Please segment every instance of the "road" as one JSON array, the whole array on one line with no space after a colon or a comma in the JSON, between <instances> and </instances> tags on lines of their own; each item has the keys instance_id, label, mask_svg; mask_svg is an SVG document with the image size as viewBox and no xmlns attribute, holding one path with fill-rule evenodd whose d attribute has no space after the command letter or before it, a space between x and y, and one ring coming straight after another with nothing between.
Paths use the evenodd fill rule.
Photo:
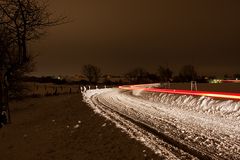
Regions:
<instances>
[{"instance_id":1,"label":"road","mask_svg":"<svg viewBox=\"0 0 240 160\"><path fill-rule=\"evenodd\" d=\"M194 105L182 103L187 106L180 105L178 99L169 99L171 102L164 103L151 97L151 95L138 91L139 93L131 94L135 91L127 91L119 89L101 89L97 90L89 90L84 93L84 101L88 103L94 110L96 112L115 123L116 126L120 128L130 136L140 141L159 155L167 159L240 159L240 124L239 112L232 114L224 115L222 110L218 112L210 113L200 112L190 108L195 106ZM205 97L200 98L202 104L200 106L204 107ZM181 102L187 101L188 97L186 96L182 96ZM229 101L224 104L230 103Z\"/></svg>"}]
</instances>

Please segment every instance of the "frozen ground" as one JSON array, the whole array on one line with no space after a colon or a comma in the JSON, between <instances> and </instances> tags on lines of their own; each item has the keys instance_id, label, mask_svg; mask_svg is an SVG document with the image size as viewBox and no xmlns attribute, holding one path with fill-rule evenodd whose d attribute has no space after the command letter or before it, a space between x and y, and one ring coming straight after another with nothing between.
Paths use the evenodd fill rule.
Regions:
<instances>
[{"instance_id":1,"label":"frozen ground","mask_svg":"<svg viewBox=\"0 0 240 160\"><path fill-rule=\"evenodd\" d=\"M0 160L157 160L162 159L151 150L134 139L123 133L121 129L115 127L115 124L96 113L82 101L82 94L74 94L72 95L50 96L51 97L31 98L25 99L21 101L12 101L10 105L12 113L12 124L6 126L0 129Z\"/></svg>"},{"instance_id":2,"label":"frozen ground","mask_svg":"<svg viewBox=\"0 0 240 160\"><path fill-rule=\"evenodd\" d=\"M132 137L140 141L151 149L156 153L168 159L240 159L240 102L230 101L215 100L205 97L198 97L179 95L164 94L135 91L127 91L116 89L101 89L97 90L89 90L84 93L84 101L88 103L95 111L116 124L120 128Z\"/></svg>"}]
</instances>

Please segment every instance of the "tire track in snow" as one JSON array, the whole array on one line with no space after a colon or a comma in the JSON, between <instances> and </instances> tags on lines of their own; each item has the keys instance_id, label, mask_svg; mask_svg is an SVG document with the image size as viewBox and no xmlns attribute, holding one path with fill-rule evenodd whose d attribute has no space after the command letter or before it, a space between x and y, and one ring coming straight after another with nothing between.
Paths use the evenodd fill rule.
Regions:
<instances>
[{"instance_id":1,"label":"tire track in snow","mask_svg":"<svg viewBox=\"0 0 240 160\"><path fill-rule=\"evenodd\" d=\"M193 118L197 118L198 121L201 120L198 124L192 122L187 124L185 118L184 121L178 122L175 121L171 122L171 118L175 115L170 111L170 117L158 118L160 117L152 117L150 121L155 118L157 118L152 121L156 121L160 123L159 120L166 124L163 126L173 126L172 131L167 128L163 128L162 131L167 130L169 131L170 137L174 137L183 143L187 145L191 146L209 154L218 159L224 158L225 159L239 159L240 155L240 148L239 141L238 137L225 139L224 136L226 135L222 135L222 130L216 132L208 128L207 129L198 125L201 121L212 117L204 116L201 118L202 114L196 114L190 115L189 119ZM147 108L152 107L154 108L160 105L157 102L157 106L145 105L150 102L145 100L141 98L123 94L117 94L117 100L122 101L128 106L135 105L139 107L139 103ZM182 115L177 114L177 118L180 118ZM216 121L220 123L218 118L213 124L216 124ZM183 131L186 133L177 132L176 131ZM233 133L237 136L239 132ZM136 108L137 111L140 111L140 108ZM186 128L188 130L182 130L182 128ZM199 141L203 143L194 143ZM178 112L182 112L182 110L178 110ZM147 115L146 111L143 115ZM154 111L150 114L154 115ZM154 124L150 126L158 126ZM108 97L107 95L102 97ZM123 99L119 99L120 96ZM166 111L169 110L169 105L168 108ZM189 116L189 113L186 115ZM159 130L159 127L156 128ZM148 119L144 119L144 121L146 120ZM200 115L200 120L199 118ZM225 121L228 122L230 121Z\"/></svg>"},{"instance_id":2,"label":"tire track in snow","mask_svg":"<svg viewBox=\"0 0 240 160\"><path fill-rule=\"evenodd\" d=\"M105 96L101 97L101 95L97 95L99 96L95 97L99 102L100 103L106 106L111 112L115 112L124 118L130 121L139 126L148 132L149 132L170 145L179 149L187 153L188 154L193 156L199 159L207 159L205 160L212 159L223 159L220 157L216 157L213 153L212 155L208 155L209 153L205 151L201 150L197 150L196 148L191 147L191 146L184 143L183 143L177 139L175 139L171 136L168 135L164 133L164 130L160 130L155 128L152 126L151 126L145 122L141 121L136 117L131 117L131 116L118 111L108 107L112 105L114 105L105 99L103 98L107 96ZM161 122L159 120L159 123L164 123L166 123L165 122L161 120ZM179 154L178 151L175 150L175 154ZM116 103L115 99L112 100ZM119 104L114 104L117 105ZM167 123L166 125L168 125ZM170 123L169 125L171 125Z\"/></svg>"},{"instance_id":3,"label":"tire track in snow","mask_svg":"<svg viewBox=\"0 0 240 160\"><path fill-rule=\"evenodd\" d=\"M114 94L114 90L108 90L100 91L90 97L88 97L90 101L94 101L94 105L103 110L109 114L114 113L112 117L113 119L120 116L122 119L119 121L127 120L148 132L155 136L159 139L172 146L172 148L161 142L160 144L163 146L168 146L166 149L169 150L179 158L182 159L187 159L186 153L178 152L176 149L176 147L186 152L191 155L200 159L219 159L228 158L223 155L219 155L215 154L207 149L204 150L203 148L198 146L197 148L187 143L182 139L182 140L177 137L173 137L172 135L165 132L164 129L154 127L154 124L151 124L150 121L144 120L143 118L147 119L156 118L156 117L147 114L147 112L143 115L144 114L133 113L138 111L134 110L134 105L139 105L146 108L146 104L144 107L145 100L144 102L139 102L134 100L134 97L127 97L121 93ZM173 126L170 129L176 130L175 126L171 124L172 122L167 119L157 119L162 125L166 125ZM122 123L121 121L117 123ZM131 108L129 111L129 107ZM132 111L129 113L127 112ZM140 99L135 99L138 100Z\"/></svg>"},{"instance_id":4,"label":"tire track in snow","mask_svg":"<svg viewBox=\"0 0 240 160\"><path fill-rule=\"evenodd\" d=\"M169 144L163 144L165 143L158 139L156 137L145 131L129 121L126 120L117 114L111 111L109 111L109 107L107 107L101 104L94 98L95 96L96 95L92 95L88 97L84 96L84 101L89 104L90 104L90 108L91 106L95 112L101 115L107 119L113 122L116 126L120 128L131 137L141 142L148 147L153 150L156 154L160 155L163 159L172 159L170 160L179 159L164 147L168 145Z\"/></svg>"},{"instance_id":5,"label":"tire track in snow","mask_svg":"<svg viewBox=\"0 0 240 160\"><path fill-rule=\"evenodd\" d=\"M142 122L130 117L130 116L123 114L122 113L117 111L110 108L107 108L113 112L114 112L118 114L125 119L133 123L150 133L167 143L187 153L188 154L198 158L199 159L207 159L205 160L213 159L213 157L212 156L208 156L207 153L202 152L195 149L178 141L175 139L163 133L143 122ZM100 101L101 98L97 98L99 102L100 103L103 105L105 105L107 107L106 103L102 103L101 99ZM175 155L177 151L175 149ZM179 154L178 152L177 154ZM214 158L216 158L215 156Z\"/></svg>"}]
</instances>

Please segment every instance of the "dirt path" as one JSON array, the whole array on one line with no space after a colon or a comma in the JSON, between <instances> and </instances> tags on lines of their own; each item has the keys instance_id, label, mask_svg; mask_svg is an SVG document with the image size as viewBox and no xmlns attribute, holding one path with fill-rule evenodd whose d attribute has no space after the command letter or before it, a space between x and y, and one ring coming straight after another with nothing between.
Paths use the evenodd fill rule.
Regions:
<instances>
[{"instance_id":1,"label":"dirt path","mask_svg":"<svg viewBox=\"0 0 240 160\"><path fill-rule=\"evenodd\" d=\"M4 128L0 129L0 155L1 159L11 160L15 160L19 159L24 160L46 160L50 159L65 160L81 160L79 159L88 160L102 159L105 160L114 160L121 159L125 160L132 159L140 160L149 159L161 159L150 150L143 145L141 143L130 138L112 123L104 118L96 114L84 103L83 104L81 95L73 95L69 96L64 96L29 99L19 102L13 102L11 105L13 123Z\"/></svg>"}]
</instances>

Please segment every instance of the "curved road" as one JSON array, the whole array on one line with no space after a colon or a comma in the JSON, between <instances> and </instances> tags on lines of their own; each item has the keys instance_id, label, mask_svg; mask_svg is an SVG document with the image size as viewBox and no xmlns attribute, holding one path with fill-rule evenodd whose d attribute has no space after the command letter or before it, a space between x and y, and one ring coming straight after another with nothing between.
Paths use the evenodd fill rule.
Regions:
<instances>
[{"instance_id":1,"label":"curved road","mask_svg":"<svg viewBox=\"0 0 240 160\"><path fill-rule=\"evenodd\" d=\"M145 99L140 96L134 96L131 91L125 91L118 89L103 89L101 90L90 90L84 93L84 99L94 110L108 119L114 122L117 126L121 128L132 137L140 141L160 155L168 159L239 159L240 155L240 119L227 119L220 116L205 114L189 110L184 110L178 107L172 105L163 104Z\"/></svg>"}]
</instances>

